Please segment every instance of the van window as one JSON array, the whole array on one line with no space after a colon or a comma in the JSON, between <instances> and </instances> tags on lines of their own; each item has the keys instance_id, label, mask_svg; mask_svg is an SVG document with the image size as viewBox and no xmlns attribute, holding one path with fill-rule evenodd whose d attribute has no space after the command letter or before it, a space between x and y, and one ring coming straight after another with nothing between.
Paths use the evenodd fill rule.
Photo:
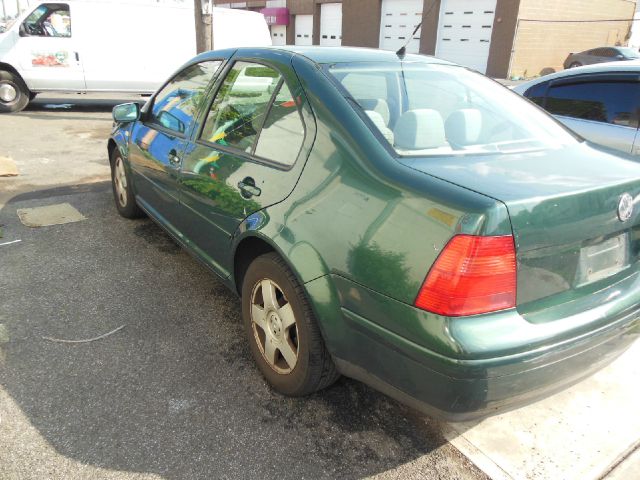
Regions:
<instances>
[{"instance_id":1,"label":"van window","mask_svg":"<svg viewBox=\"0 0 640 480\"><path fill-rule=\"evenodd\" d=\"M294 164L301 149L305 133L304 125L295 100L286 84L282 83L281 87L270 109L263 127L260 133L255 151L255 155L289 166Z\"/></svg>"},{"instance_id":2,"label":"van window","mask_svg":"<svg viewBox=\"0 0 640 480\"><path fill-rule=\"evenodd\" d=\"M636 128L638 127L638 110L640 106L640 88L637 82L609 81L593 81L583 83L551 85L547 95L546 108L550 113L574 118Z\"/></svg>"},{"instance_id":3,"label":"van window","mask_svg":"<svg viewBox=\"0 0 640 480\"><path fill-rule=\"evenodd\" d=\"M237 62L228 73L213 102L202 132L200 138L206 142L233 147L251 154L259 130L262 126L271 99L281 80L281 76L276 70L263 65L245 62Z\"/></svg>"},{"instance_id":4,"label":"van window","mask_svg":"<svg viewBox=\"0 0 640 480\"><path fill-rule=\"evenodd\" d=\"M27 17L23 23L23 32L29 36L54 37L71 37L71 19L69 6L64 4L44 4L39 6Z\"/></svg>"},{"instance_id":5,"label":"van window","mask_svg":"<svg viewBox=\"0 0 640 480\"><path fill-rule=\"evenodd\" d=\"M209 61L192 65L176 75L167 85L158 92L153 101L153 106L149 115L147 122L180 134L185 134L199 109L206 95L208 86L221 64L221 61Z\"/></svg>"}]
</instances>

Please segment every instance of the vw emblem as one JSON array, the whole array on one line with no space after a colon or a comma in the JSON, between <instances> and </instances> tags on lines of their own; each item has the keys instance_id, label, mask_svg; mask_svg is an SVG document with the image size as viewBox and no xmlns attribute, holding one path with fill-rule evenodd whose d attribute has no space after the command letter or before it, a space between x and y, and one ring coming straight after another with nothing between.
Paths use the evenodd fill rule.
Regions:
<instances>
[{"instance_id":1,"label":"vw emblem","mask_svg":"<svg viewBox=\"0 0 640 480\"><path fill-rule=\"evenodd\" d=\"M633 213L633 197L628 193L624 193L620 198L617 210L618 217L621 222L624 222L630 219Z\"/></svg>"}]
</instances>

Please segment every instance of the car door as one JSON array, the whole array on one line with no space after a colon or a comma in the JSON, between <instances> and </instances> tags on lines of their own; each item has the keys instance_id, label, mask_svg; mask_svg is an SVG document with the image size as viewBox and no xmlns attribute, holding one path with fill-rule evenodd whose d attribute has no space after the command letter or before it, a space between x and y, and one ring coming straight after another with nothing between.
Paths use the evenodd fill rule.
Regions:
<instances>
[{"instance_id":1,"label":"car door","mask_svg":"<svg viewBox=\"0 0 640 480\"><path fill-rule=\"evenodd\" d=\"M181 201L184 207L183 228L189 244L206 262L223 277L230 275L230 253L231 239L242 220L264 208L279 202L288 196L297 182L310 148L313 136L307 134L309 125L315 125L301 87L292 69L289 54L279 53L275 59L266 53L247 58L236 58L226 71L209 106L202 115L200 128L194 132L193 141L189 144L181 170Z\"/></svg>"},{"instance_id":2,"label":"car door","mask_svg":"<svg viewBox=\"0 0 640 480\"><path fill-rule=\"evenodd\" d=\"M78 43L74 33L74 27L73 22L76 5L61 3L46 3L38 6L23 22L19 29L20 35L15 46L16 53L21 72L31 89L36 91L49 89L70 90L85 90L85 81L82 63L78 49Z\"/></svg>"},{"instance_id":3,"label":"car door","mask_svg":"<svg viewBox=\"0 0 640 480\"><path fill-rule=\"evenodd\" d=\"M222 60L211 60L197 63L187 67L172 78L154 95L146 107L141 121L136 123L132 130L129 145L129 162L133 175L135 192L138 203L169 228L175 230L176 220L179 216L178 176L185 147L194 118L205 98L213 78L222 64Z\"/></svg>"},{"instance_id":4,"label":"car door","mask_svg":"<svg viewBox=\"0 0 640 480\"><path fill-rule=\"evenodd\" d=\"M628 153L634 153L634 143L638 127L638 114L640 110L640 83L638 74L609 74L599 75L572 76L554 81L549 84L544 102L544 108L577 133L590 141Z\"/></svg>"}]
</instances>

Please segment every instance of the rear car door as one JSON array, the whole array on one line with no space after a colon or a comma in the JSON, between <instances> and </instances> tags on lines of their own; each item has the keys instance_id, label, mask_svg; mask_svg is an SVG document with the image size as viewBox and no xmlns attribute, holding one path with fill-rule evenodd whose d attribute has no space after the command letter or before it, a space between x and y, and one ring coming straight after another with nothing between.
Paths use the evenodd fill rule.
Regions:
<instances>
[{"instance_id":1,"label":"rear car door","mask_svg":"<svg viewBox=\"0 0 640 480\"><path fill-rule=\"evenodd\" d=\"M566 125L588 140L606 146L628 153L633 153L633 147L637 132L640 108L640 74L610 74L606 75L574 76L557 80L550 83L546 92L543 105L546 110L553 114Z\"/></svg>"},{"instance_id":2,"label":"rear car door","mask_svg":"<svg viewBox=\"0 0 640 480\"><path fill-rule=\"evenodd\" d=\"M129 162L133 172L136 197L140 205L150 212L169 228L174 227L179 216L178 177L183 154L193 120L208 92L208 88L216 72L222 64L222 60L212 60L198 63L187 67L176 75L155 94L145 108L142 121L135 124L131 134L129 149Z\"/></svg>"},{"instance_id":3,"label":"rear car door","mask_svg":"<svg viewBox=\"0 0 640 480\"><path fill-rule=\"evenodd\" d=\"M243 219L286 198L295 186L308 155L313 137L309 132L310 126L315 125L301 87L291 66L290 57L280 52L277 59L270 59L266 52L264 57L239 58L228 68L224 79L220 81L215 96L201 118L202 125L194 134L181 169L181 201L184 206L184 231L190 246L222 276L228 276L230 271L229 251L232 237Z\"/></svg>"}]
</instances>

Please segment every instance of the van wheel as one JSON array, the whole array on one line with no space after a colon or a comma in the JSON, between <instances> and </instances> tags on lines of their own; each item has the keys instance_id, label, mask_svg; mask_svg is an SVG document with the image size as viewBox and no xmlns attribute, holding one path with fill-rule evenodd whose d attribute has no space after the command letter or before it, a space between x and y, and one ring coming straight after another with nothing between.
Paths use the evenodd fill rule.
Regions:
<instances>
[{"instance_id":1,"label":"van wheel","mask_svg":"<svg viewBox=\"0 0 640 480\"><path fill-rule=\"evenodd\" d=\"M110 158L112 178L112 185L115 203L119 214L123 217L131 219L143 217L144 213L136 203L134 196L129 174L126 169L124 162L118 148L114 148Z\"/></svg>"},{"instance_id":2,"label":"van wheel","mask_svg":"<svg viewBox=\"0 0 640 480\"><path fill-rule=\"evenodd\" d=\"M270 253L261 256L253 261L245 274L242 289L242 311L246 335L249 341L251 352L261 372L271 386L280 393L291 396L303 396L325 388L335 382L339 378L339 374L326 348L315 317L301 285L281 257L274 253Z\"/></svg>"},{"instance_id":3,"label":"van wheel","mask_svg":"<svg viewBox=\"0 0 640 480\"><path fill-rule=\"evenodd\" d=\"M30 94L28 89L20 77L8 71L0 70L0 113L10 113L22 111L28 104L30 99Z\"/></svg>"}]
</instances>

